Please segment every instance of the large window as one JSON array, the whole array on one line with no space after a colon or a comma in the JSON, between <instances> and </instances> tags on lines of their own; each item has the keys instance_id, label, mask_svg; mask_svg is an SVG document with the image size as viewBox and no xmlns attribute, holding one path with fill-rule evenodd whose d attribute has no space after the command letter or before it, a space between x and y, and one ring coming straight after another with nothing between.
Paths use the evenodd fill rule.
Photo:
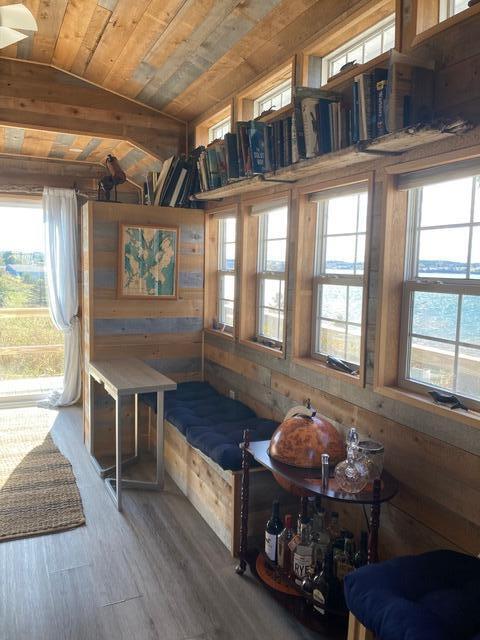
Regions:
<instances>
[{"instance_id":1,"label":"large window","mask_svg":"<svg viewBox=\"0 0 480 640\"><path fill-rule=\"evenodd\" d=\"M406 270L403 297L400 372L400 384L415 390L438 388L458 395L467 400L480 404L480 177L471 171L450 168L442 173L420 172L399 180L400 187L408 188L408 204L409 210Z\"/></svg>"},{"instance_id":2,"label":"large window","mask_svg":"<svg viewBox=\"0 0 480 640\"><path fill-rule=\"evenodd\" d=\"M286 204L280 203L259 209L253 208L253 214L259 213L259 236L257 274L257 340L262 343L279 348L283 347L284 339L286 271L288 224L288 208Z\"/></svg>"},{"instance_id":3,"label":"large window","mask_svg":"<svg viewBox=\"0 0 480 640\"><path fill-rule=\"evenodd\" d=\"M442 21L459 13L464 10L468 9L468 0L439 0L439 21Z\"/></svg>"},{"instance_id":4,"label":"large window","mask_svg":"<svg viewBox=\"0 0 480 640\"><path fill-rule=\"evenodd\" d=\"M312 357L323 359L332 356L357 367L361 364L362 342L362 314L363 304L368 201L367 187L356 186L324 191L311 196L311 200L317 202L317 228L314 273L314 295L312 333Z\"/></svg>"},{"instance_id":5,"label":"large window","mask_svg":"<svg viewBox=\"0 0 480 640\"><path fill-rule=\"evenodd\" d=\"M217 319L218 327L230 333L233 331L234 323L235 287L235 264L236 242L236 217L227 217L218 219L218 260L217 283Z\"/></svg>"},{"instance_id":6,"label":"large window","mask_svg":"<svg viewBox=\"0 0 480 640\"><path fill-rule=\"evenodd\" d=\"M226 133L230 132L230 117L226 117L226 118L208 128L208 143L212 142L215 140L223 139Z\"/></svg>"},{"instance_id":7,"label":"large window","mask_svg":"<svg viewBox=\"0 0 480 640\"><path fill-rule=\"evenodd\" d=\"M277 110L290 104L292 98L291 81L290 79L284 82L283 82L256 99L254 102L254 118L262 114L262 113L271 109Z\"/></svg>"},{"instance_id":8,"label":"large window","mask_svg":"<svg viewBox=\"0 0 480 640\"><path fill-rule=\"evenodd\" d=\"M345 64L354 62L362 64L395 47L395 16L391 15L364 32L344 45L340 47L324 57L322 65L322 82L326 83L330 77L338 73Z\"/></svg>"}]
</instances>

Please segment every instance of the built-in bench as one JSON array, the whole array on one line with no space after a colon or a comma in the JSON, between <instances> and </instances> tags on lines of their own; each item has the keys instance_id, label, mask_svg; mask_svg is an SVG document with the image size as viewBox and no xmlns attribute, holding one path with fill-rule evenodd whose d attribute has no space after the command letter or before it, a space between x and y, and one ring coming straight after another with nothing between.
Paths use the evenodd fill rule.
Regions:
<instances>
[{"instance_id":1,"label":"built-in bench","mask_svg":"<svg viewBox=\"0 0 480 640\"><path fill-rule=\"evenodd\" d=\"M165 393L164 418L165 439L164 454L166 471L227 547L234 555L238 552L240 512L241 450L239 446L243 439L243 432L246 427L250 430L252 441L269 439L279 423L256 416L252 410L241 402L223 396L206 382L187 382L179 384L176 391ZM285 504L292 503L292 498L281 489L268 471L258 468L252 470L251 479L249 527L250 537L258 537L262 533L271 508L271 501L277 497ZM140 397L143 404L149 407L151 426L154 422L152 414L157 411L155 394L146 394Z\"/></svg>"}]
</instances>

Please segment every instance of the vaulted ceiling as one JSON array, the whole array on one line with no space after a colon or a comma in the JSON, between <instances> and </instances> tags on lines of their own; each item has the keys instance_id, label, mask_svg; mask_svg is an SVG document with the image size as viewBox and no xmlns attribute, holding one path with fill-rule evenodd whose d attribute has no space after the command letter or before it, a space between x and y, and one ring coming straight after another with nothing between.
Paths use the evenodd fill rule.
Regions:
<instances>
[{"instance_id":1,"label":"vaulted ceiling","mask_svg":"<svg viewBox=\"0 0 480 640\"><path fill-rule=\"evenodd\" d=\"M334 3L320 0L22 0L36 18L39 29L35 35L2 51L1 55L51 64L121 94L184 120L192 119L273 65L282 63L307 38L322 28L331 17L332 5L338 4L337 14L355 2L344 0ZM13 0L0 0L0 4L8 4Z\"/></svg>"}]
</instances>

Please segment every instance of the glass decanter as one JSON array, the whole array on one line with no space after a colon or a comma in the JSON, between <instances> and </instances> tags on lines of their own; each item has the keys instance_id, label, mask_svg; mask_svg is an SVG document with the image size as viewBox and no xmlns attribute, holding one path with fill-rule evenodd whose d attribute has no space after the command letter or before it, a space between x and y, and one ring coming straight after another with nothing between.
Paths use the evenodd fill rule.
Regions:
<instances>
[{"instance_id":1,"label":"glass decanter","mask_svg":"<svg viewBox=\"0 0 480 640\"><path fill-rule=\"evenodd\" d=\"M348 493L359 493L367 484L369 480L369 470L365 456L360 453L358 446L359 438L358 433L355 428L350 428L347 438L347 459L336 465L334 474L338 485L341 489Z\"/></svg>"}]
</instances>

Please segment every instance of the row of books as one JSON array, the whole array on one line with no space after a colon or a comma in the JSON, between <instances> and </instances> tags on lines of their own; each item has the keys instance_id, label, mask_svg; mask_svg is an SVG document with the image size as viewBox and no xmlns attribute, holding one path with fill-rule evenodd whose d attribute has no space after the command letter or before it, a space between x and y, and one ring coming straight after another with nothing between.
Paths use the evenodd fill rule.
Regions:
<instances>
[{"instance_id":1,"label":"row of books","mask_svg":"<svg viewBox=\"0 0 480 640\"><path fill-rule=\"evenodd\" d=\"M144 187L144 203L149 205L194 208L201 206L189 197L200 190L196 151L189 156L173 156L164 161L160 172L148 172Z\"/></svg>"}]
</instances>

